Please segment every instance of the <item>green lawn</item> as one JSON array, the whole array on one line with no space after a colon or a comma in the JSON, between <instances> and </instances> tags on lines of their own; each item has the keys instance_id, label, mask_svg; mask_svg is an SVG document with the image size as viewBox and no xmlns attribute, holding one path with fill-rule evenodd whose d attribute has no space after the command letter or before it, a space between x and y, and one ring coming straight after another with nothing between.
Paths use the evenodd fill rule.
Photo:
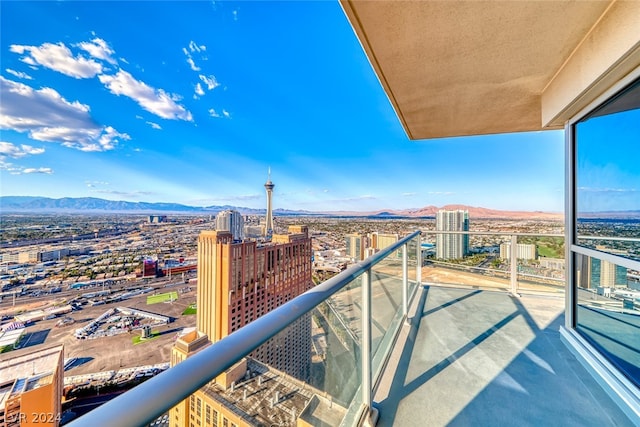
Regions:
<instances>
[{"instance_id":1,"label":"green lawn","mask_svg":"<svg viewBox=\"0 0 640 427\"><path fill-rule=\"evenodd\" d=\"M164 294L151 295L147 297L147 305L149 305L170 301L174 301L178 299L178 293L174 291L173 292L163 293Z\"/></svg>"},{"instance_id":2,"label":"green lawn","mask_svg":"<svg viewBox=\"0 0 640 427\"><path fill-rule=\"evenodd\" d=\"M135 335L132 339L133 345L135 345L151 341L159 337L160 333L157 331L152 331L151 336L151 337L144 339L142 339L140 335Z\"/></svg>"},{"instance_id":3,"label":"green lawn","mask_svg":"<svg viewBox=\"0 0 640 427\"><path fill-rule=\"evenodd\" d=\"M182 312L182 315L193 315L197 314L197 311L195 303L193 304L192 304L188 307Z\"/></svg>"}]
</instances>

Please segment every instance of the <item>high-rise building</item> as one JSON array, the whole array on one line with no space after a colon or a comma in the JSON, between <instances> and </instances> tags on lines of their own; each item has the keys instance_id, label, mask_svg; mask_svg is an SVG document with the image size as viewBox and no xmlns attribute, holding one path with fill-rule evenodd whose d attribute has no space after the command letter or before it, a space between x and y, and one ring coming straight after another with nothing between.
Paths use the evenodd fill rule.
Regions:
<instances>
[{"instance_id":1,"label":"high-rise building","mask_svg":"<svg viewBox=\"0 0 640 427\"><path fill-rule=\"evenodd\" d=\"M371 233L370 242L370 246L376 250L380 250L392 245L397 242L399 238L398 234L394 234L382 233L375 232Z\"/></svg>"},{"instance_id":2,"label":"high-rise building","mask_svg":"<svg viewBox=\"0 0 640 427\"><path fill-rule=\"evenodd\" d=\"M162 223L167 221L167 216L165 215L149 215L148 218L148 223Z\"/></svg>"},{"instance_id":3,"label":"high-rise building","mask_svg":"<svg viewBox=\"0 0 640 427\"><path fill-rule=\"evenodd\" d=\"M356 261L361 261L366 257L367 237L359 234L349 234L345 236L346 252L346 256L350 257Z\"/></svg>"},{"instance_id":4,"label":"high-rise building","mask_svg":"<svg viewBox=\"0 0 640 427\"><path fill-rule=\"evenodd\" d=\"M204 231L200 234L198 241L197 329L207 335L211 341L215 342L267 312L309 289L312 285L311 272L311 241L306 227L292 226L288 235L273 235L271 243L261 244L255 241L233 242L230 232ZM277 369L288 371L281 366L275 365L272 360L260 360L273 365Z\"/></svg>"},{"instance_id":5,"label":"high-rise building","mask_svg":"<svg viewBox=\"0 0 640 427\"><path fill-rule=\"evenodd\" d=\"M268 179L264 186L266 191L267 199L267 206L265 224L265 236L271 236L273 232L273 223L272 200L272 193L275 186L272 182L270 178L270 167L269 169L268 175Z\"/></svg>"},{"instance_id":6,"label":"high-rise building","mask_svg":"<svg viewBox=\"0 0 640 427\"><path fill-rule=\"evenodd\" d=\"M225 231L231 233L233 240L240 241L244 239L244 221L242 216L237 210L226 210L218 213L216 217L216 231L222 232Z\"/></svg>"},{"instance_id":7,"label":"high-rise building","mask_svg":"<svg viewBox=\"0 0 640 427\"><path fill-rule=\"evenodd\" d=\"M469 252L469 239L468 234L437 234L436 239L436 257L440 259L457 259L462 258ZM436 231L469 231L469 220L468 211L460 210L449 211L447 210L438 210L436 218Z\"/></svg>"},{"instance_id":8,"label":"high-rise building","mask_svg":"<svg viewBox=\"0 0 640 427\"><path fill-rule=\"evenodd\" d=\"M273 234L270 242L263 244L253 241L238 242L233 240L231 233L224 231L203 231L198 239L197 323L195 331L178 339L172 350L171 363L176 364L213 342L217 342L239 328L310 289L313 285L311 274L312 245L307 226L289 226L289 234ZM252 353L253 358L289 375L304 381L309 380L311 361L311 314L306 314ZM171 426L189 426L202 418L204 411L192 406L207 399L206 387L173 408L170 415ZM234 376L233 372L229 371L217 378L215 382L228 383L226 376ZM229 414L219 416L233 419L232 410Z\"/></svg>"},{"instance_id":9,"label":"high-rise building","mask_svg":"<svg viewBox=\"0 0 640 427\"><path fill-rule=\"evenodd\" d=\"M616 283L616 264L605 260L600 260L600 286L605 287L615 287Z\"/></svg>"}]
</instances>

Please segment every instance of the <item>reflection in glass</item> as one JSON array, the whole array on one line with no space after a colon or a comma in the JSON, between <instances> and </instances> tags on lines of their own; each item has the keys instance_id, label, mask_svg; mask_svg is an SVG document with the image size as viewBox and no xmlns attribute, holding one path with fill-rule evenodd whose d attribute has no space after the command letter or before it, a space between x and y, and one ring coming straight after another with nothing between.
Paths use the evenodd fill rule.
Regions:
<instances>
[{"instance_id":1,"label":"reflection in glass","mask_svg":"<svg viewBox=\"0 0 640 427\"><path fill-rule=\"evenodd\" d=\"M605 260L601 260L576 253L575 272L577 291L576 329L597 348L632 381L640 386L640 276L637 271L630 270Z\"/></svg>"},{"instance_id":2,"label":"reflection in glass","mask_svg":"<svg viewBox=\"0 0 640 427\"><path fill-rule=\"evenodd\" d=\"M636 154L639 148L640 122L640 81L635 81L619 94L578 122L575 126L575 141L577 232L580 245L632 259L640 259L640 188L640 169ZM585 236L621 237L635 239L624 243L611 240L580 240Z\"/></svg>"}]
</instances>

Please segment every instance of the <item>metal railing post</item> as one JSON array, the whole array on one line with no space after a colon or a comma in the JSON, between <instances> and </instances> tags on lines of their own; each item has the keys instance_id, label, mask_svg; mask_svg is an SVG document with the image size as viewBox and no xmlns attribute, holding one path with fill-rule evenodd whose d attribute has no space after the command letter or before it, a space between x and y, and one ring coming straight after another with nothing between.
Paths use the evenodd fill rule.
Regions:
<instances>
[{"instance_id":1,"label":"metal railing post","mask_svg":"<svg viewBox=\"0 0 640 427\"><path fill-rule=\"evenodd\" d=\"M407 242L402 247L402 298L403 316L406 322L408 322L408 259Z\"/></svg>"},{"instance_id":2,"label":"metal railing post","mask_svg":"<svg viewBox=\"0 0 640 427\"><path fill-rule=\"evenodd\" d=\"M510 254L510 274L511 292L514 296L518 295L517 268L517 261L518 263L517 257L518 253L517 246L517 235L511 235Z\"/></svg>"},{"instance_id":3,"label":"metal railing post","mask_svg":"<svg viewBox=\"0 0 640 427\"><path fill-rule=\"evenodd\" d=\"M417 238L416 261L416 289L417 289L421 286L422 278L422 252L421 239L421 235L418 235Z\"/></svg>"},{"instance_id":4,"label":"metal railing post","mask_svg":"<svg viewBox=\"0 0 640 427\"><path fill-rule=\"evenodd\" d=\"M369 268L362 276L362 311L361 309L362 319L361 356L362 400L366 412L365 419L369 418L372 407L372 365L371 342L371 271Z\"/></svg>"}]
</instances>

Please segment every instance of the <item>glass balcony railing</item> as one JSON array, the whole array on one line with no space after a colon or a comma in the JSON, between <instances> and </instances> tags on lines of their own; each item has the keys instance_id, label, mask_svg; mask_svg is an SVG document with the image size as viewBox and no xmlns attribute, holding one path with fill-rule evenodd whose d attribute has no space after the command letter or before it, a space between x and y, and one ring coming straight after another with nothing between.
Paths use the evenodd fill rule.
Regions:
<instances>
[{"instance_id":1,"label":"glass balcony railing","mask_svg":"<svg viewBox=\"0 0 640 427\"><path fill-rule=\"evenodd\" d=\"M513 294L525 293L549 293L564 297L565 289L565 255L564 234L544 234L493 232L443 232L427 231L423 232L425 243L423 247L423 263L422 282L437 285L509 292ZM454 239L459 238L461 245L457 254L438 252L435 243L437 234L444 234L451 237L453 246L457 243ZM468 248L462 248L462 236L468 236ZM441 255L448 255L447 260Z\"/></svg>"},{"instance_id":2,"label":"glass balcony railing","mask_svg":"<svg viewBox=\"0 0 640 427\"><path fill-rule=\"evenodd\" d=\"M473 292L494 291L510 294L565 298L565 246L564 235L490 232L446 232L425 231L414 233L266 314L221 340L208 346L166 371L72 422L70 426L146 426L182 402L203 421L200 425L224 425L219 410L199 398L190 397L198 390L225 407L229 414L263 425L314 425L351 426L360 425L375 412L373 398L381 383L399 333L408 322L409 307L423 285L469 289ZM631 378L637 378L638 361L634 338L638 325L633 315L638 310L640 274L616 265L610 274L593 250L590 256L577 255L574 276L578 289L577 330L606 354L620 362L622 371ZM469 246L462 258L440 257L435 244L437 234L464 237ZM239 363L245 363L246 371L225 385L220 376L235 370ZM254 358L258 352L269 352L277 366L263 365ZM176 418L169 417L169 425L191 425ZM238 425L230 417L227 426ZM614 280L607 289L605 280Z\"/></svg>"},{"instance_id":3,"label":"glass balcony railing","mask_svg":"<svg viewBox=\"0 0 640 427\"><path fill-rule=\"evenodd\" d=\"M421 232L416 232L264 315L239 330L201 350L164 372L68 424L72 426L139 426L148 425L185 399L193 414L203 418L202 425L209 425L220 412L190 395L199 390L227 408L230 419L248 414L267 425L289 425L298 418L310 425L357 425L371 411L374 388L383 370L395 338L407 316L408 307L420 285L421 245ZM224 373L228 377L242 359L256 351L270 353L271 359L282 362L277 369L261 364L249 356L246 360L246 372L231 383L223 386L219 376ZM310 340L292 338L306 335ZM169 425L174 425L173 419L169 419Z\"/></svg>"}]
</instances>

